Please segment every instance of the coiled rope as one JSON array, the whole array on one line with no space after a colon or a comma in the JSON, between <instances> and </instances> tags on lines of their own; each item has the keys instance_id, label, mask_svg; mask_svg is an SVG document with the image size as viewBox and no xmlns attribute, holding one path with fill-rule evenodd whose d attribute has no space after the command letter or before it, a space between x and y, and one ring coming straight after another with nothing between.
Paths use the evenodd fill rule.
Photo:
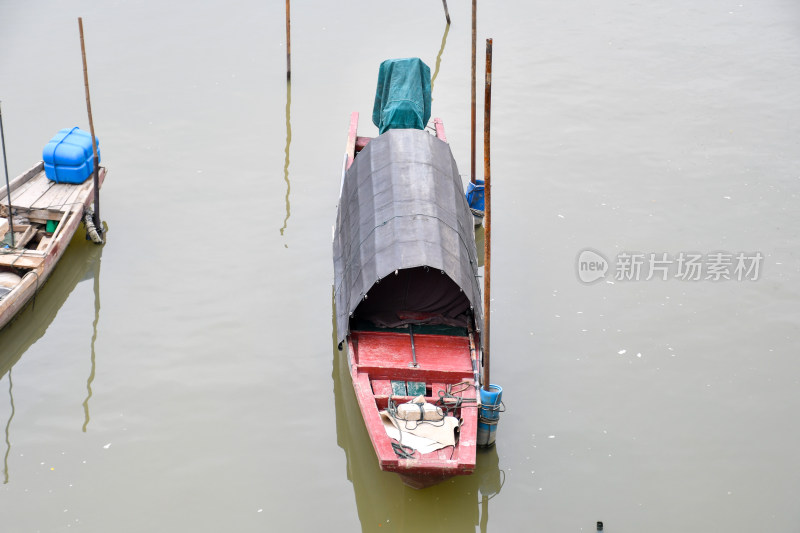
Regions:
<instances>
[{"instance_id":1,"label":"coiled rope","mask_svg":"<svg viewBox=\"0 0 800 533\"><path fill-rule=\"evenodd\" d=\"M95 226L93 218L94 214L94 210L91 206L87 206L84 210L84 222L86 229L87 236L94 244L104 244L104 239L100 230Z\"/></svg>"}]
</instances>

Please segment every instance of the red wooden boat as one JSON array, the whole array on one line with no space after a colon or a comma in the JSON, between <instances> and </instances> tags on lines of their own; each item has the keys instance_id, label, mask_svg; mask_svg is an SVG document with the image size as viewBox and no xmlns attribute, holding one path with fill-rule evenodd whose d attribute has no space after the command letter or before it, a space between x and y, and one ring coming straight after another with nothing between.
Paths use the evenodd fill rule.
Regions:
<instances>
[{"instance_id":1,"label":"red wooden boat","mask_svg":"<svg viewBox=\"0 0 800 533\"><path fill-rule=\"evenodd\" d=\"M334 236L335 298L339 349L346 344L350 371L358 404L381 469L398 473L407 485L421 489L457 475L471 474L475 468L480 368L480 333L482 321L473 220L441 120L434 118L432 130L391 129L375 138L357 136L358 113L352 113ZM399 416L400 406L418 396L439 408L443 418L432 422L408 421ZM452 442L434 449L408 446L418 425L432 425L452 438Z\"/></svg>"}]
</instances>

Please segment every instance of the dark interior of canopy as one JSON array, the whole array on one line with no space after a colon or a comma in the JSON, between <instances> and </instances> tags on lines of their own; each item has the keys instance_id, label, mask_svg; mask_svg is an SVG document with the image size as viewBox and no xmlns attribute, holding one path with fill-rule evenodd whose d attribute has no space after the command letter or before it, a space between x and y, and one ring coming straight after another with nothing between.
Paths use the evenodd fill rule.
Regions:
<instances>
[{"instance_id":1,"label":"dark interior of canopy","mask_svg":"<svg viewBox=\"0 0 800 533\"><path fill-rule=\"evenodd\" d=\"M409 324L439 325L461 327L470 327L471 305L466 295L454 281L446 274L437 269L426 267L416 267L397 271L374 284L356 308L351 318L351 329L361 329L366 325L384 328L394 328L403 327Z\"/></svg>"}]
</instances>

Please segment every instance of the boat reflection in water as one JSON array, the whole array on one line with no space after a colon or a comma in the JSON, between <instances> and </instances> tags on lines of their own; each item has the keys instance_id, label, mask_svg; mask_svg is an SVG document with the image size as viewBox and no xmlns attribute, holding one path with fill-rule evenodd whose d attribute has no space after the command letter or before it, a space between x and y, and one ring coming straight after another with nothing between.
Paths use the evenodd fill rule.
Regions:
<instances>
[{"instance_id":1,"label":"boat reflection in water","mask_svg":"<svg viewBox=\"0 0 800 533\"><path fill-rule=\"evenodd\" d=\"M9 467L8 462L12 441L10 434L15 413L13 395L12 369L30 347L42 337L73 290L82 281L93 279L94 295L94 306L93 335L90 343L91 356L86 395L83 402L84 412L83 432L89 424L89 401L91 397L91 388L95 373L95 340L100 307L99 292L99 273L103 246L94 244L84 238L83 232L79 228L58 264L46 283L9 325L0 332L0 383L7 379L8 387L10 411L4 425L4 440L5 444L3 478L4 485L9 482Z\"/></svg>"},{"instance_id":2,"label":"boat reflection in water","mask_svg":"<svg viewBox=\"0 0 800 533\"><path fill-rule=\"evenodd\" d=\"M489 500L500 492L505 474L500 470L496 446L477 452L476 468L473 474L455 477L438 485L419 491L406 486L396 474L381 470L359 408L351 382L345 343L341 352L337 348L334 310L333 339L333 372L337 436L337 442L346 454L348 479L352 482L362 531L381 531L387 526L399 531L450 531L487 530Z\"/></svg>"}]
</instances>

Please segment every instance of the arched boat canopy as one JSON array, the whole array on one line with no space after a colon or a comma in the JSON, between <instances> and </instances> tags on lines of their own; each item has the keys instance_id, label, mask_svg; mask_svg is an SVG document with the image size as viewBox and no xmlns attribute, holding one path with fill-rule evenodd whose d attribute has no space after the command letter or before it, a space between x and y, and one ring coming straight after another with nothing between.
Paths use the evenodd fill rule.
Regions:
<instances>
[{"instance_id":1,"label":"arched boat canopy","mask_svg":"<svg viewBox=\"0 0 800 533\"><path fill-rule=\"evenodd\" d=\"M482 329L481 302L473 221L454 159L446 143L423 131L412 129L393 129L371 140L355 159L344 179L338 209L333 246L335 278L334 285L337 320L337 339L340 343L349 333L351 317L369 321L379 326L394 327L410 323L428 323L469 326L473 321L478 330Z\"/></svg>"}]
</instances>

